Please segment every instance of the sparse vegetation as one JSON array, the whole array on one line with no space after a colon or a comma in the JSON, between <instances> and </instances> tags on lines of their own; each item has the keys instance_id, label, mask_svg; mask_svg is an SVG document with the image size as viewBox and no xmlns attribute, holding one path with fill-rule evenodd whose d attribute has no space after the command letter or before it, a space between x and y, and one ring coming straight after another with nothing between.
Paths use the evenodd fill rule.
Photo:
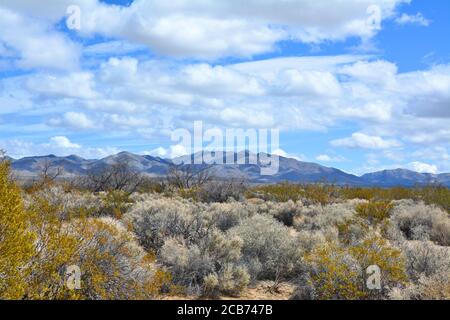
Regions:
<instances>
[{"instance_id":1,"label":"sparse vegetation","mask_svg":"<svg viewBox=\"0 0 450 320\"><path fill-rule=\"evenodd\" d=\"M11 179L8 162L0 162L0 298L13 299L149 299L173 294L198 298L241 297L262 285L272 296L287 286L297 288L284 298L316 299L450 299L450 250L450 217L448 213L448 189L437 187L406 189L345 188L326 185L298 185L290 184L266 185L249 188L244 181L214 179L206 172L173 173L172 181L139 180L128 168L110 168L99 175L87 177L91 183L74 187L66 181L46 178L23 191ZM70 290L66 283L66 268L71 265L79 266L82 272L80 290ZM366 268L377 265L381 271L381 290L368 290Z\"/></svg>"}]
</instances>

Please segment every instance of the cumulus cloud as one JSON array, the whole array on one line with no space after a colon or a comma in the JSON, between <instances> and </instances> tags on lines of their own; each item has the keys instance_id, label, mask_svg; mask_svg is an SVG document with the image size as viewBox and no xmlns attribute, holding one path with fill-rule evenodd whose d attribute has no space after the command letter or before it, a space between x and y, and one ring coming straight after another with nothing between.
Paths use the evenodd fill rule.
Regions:
<instances>
[{"instance_id":1,"label":"cumulus cloud","mask_svg":"<svg viewBox=\"0 0 450 320\"><path fill-rule=\"evenodd\" d=\"M26 16L45 21L51 26L64 16L69 5L79 5L82 13L80 35L88 37L97 34L115 38L121 38L131 42L145 45L157 53L179 57L194 57L208 59L229 56L250 56L271 51L275 48L276 43L282 40L293 39L307 43L320 43L326 41L337 41L352 37L367 39L378 33L382 21L392 17L397 6L405 0L349 0L344 2L337 0L329 0L326 4L312 0L297 0L280 2L273 0L263 1L251 0L244 3L237 0L223 2L198 0L190 1L178 0L169 2L136 0L126 7L105 4L94 0L63 0L56 2L49 0L39 1L39 5L30 4L23 1L3 0L1 6L7 10L13 10L20 13L22 17Z\"/></svg>"},{"instance_id":2,"label":"cumulus cloud","mask_svg":"<svg viewBox=\"0 0 450 320\"><path fill-rule=\"evenodd\" d=\"M101 127L97 125L83 113L77 112L67 112L61 117L53 118L48 121L49 125L69 128L76 129L92 129L96 127Z\"/></svg>"},{"instance_id":3,"label":"cumulus cloud","mask_svg":"<svg viewBox=\"0 0 450 320\"><path fill-rule=\"evenodd\" d=\"M225 108L227 109L222 110L220 114L221 119L227 124L233 126L240 127L238 126L243 125L246 127L263 127L268 128L272 127L274 123L272 115L268 114L263 111L251 110L240 110L229 108Z\"/></svg>"},{"instance_id":4,"label":"cumulus cloud","mask_svg":"<svg viewBox=\"0 0 450 320\"><path fill-rule=\"evenodd\" d=\"M40 106L28 114L41 117L48 125L79 130L106 130L118 134L139 136L149 138L176 127L188 127L195 120L202 120L210 125L250 128L268 128L277 127L283 130L311 130L324 132L343 121L350 121L364 126L366 132L373 132L378 139L363 142L366 137L357 135L335 143L352 147L363 146L377 149L397 146L399 140L417 144L444 144L449 141L448 118L448 105L450 97L450 79L448 66L434 66L427 70L403 73L399 73L395 64L362 56L324 56L320 57L296 57L262 60L255 62L216 66L204 63L181 64L169 63L159 60L140 60L131 57L111 58L102 63L99 69L90 72L48 73L25 76L3 80L4 85L0 92L0 100L6 102L1 112L19 110L25 115L26 106ZM386 144L381 136L396 137Z\"/></svg>"},{"instance_id":5,"label":"cumulus cloud","mask_svg":"<svg viewBox=\"0 0 450 320\"><path fill-rule=\"evenodd\" d=\"M428 70L418 71L399 75L398 82L397 91L403 93L408 98L408 104L405 110L406 112L420 117L441 118L450 118L450 108L447 107L450 105L450 65L437 65Z\"/></svg>"},{"instance_id":6,"label":"cumulus cloud","mask_svg":"<svg viewBox=\"0 0 450 320\"><path fill-rule=\"evenodd\" d=\"M384 139L378 136L372 136L359 132L355 132L357 133L353 133L351 137L333 140L329 143L334 146L339 147L353 148L374 149L387 149L401 146L401 143L394 139Z\"/></svg>"},{"instance_id":7,"label":"cumulus cloud","mask_svg":"<svg viewBox=\"0 0 450 320\"><path fill-rule=\"evenodd\" d=\"M395 23L402 25L410 24L414 24L422 26L429 26L431 23L431 21L425 18L422 13L419 12L414 15L411 15L404 13L400 16L395 19Z\"/></svg>"},{"instance_id":8,"label":"cumulus cloud","mask_svg":"<svg viewBox=\"0 0 450 320\"><path fill-rule=\"evenodd\" d=\"M134 58L125 57L123 58L111 58L106 62L101 65L100 76L99 74L101 80L106 83L123 83L128 81L132 81L137 72L138 60Z\"/></svg>"},{"instance_id":9,"label":"cumulus cloud","mask_svg":"<svg viewBox=\"0 0 450 320\"><path fill-rule=\"evenodd\" d=\"M93 75L88 72L79 72L75 73L70 73L67 75L63 75L49 74L32 76L27 80L26 85L29 90L45 98L71 98L90 99L94 98L98 95L93 88L94 86Z\"/></svg>"},{"instance_id":10,"label":"cumulus cloud","mask_svg":"<svg viewBox=\"0 0 450 320\"><path fill-rule=\"evenodd\" d=\"M2 6L9 4L1 2L0 6L0 43L3 42L8 47L12 49L11 55L15 58L17 66L28 69L39 68L44 68L64 70L73 69L77 67L81 48L62 34L50 29L48 23L39 19L34 19L23 15Z\"/></svg>"},{"instance_id":11,"label":"cumulus cloud","mask_svg":"<svg viewBox=\"0 0 450 320\"><path fill-rule=\"evenodd\" d=\"M241 73L237 72L232 69L221 66L217 66L213 67L207 64L198 64L185 67L181 72L181 83L183 86L200 93L204 93L208 95L222 95L226 94L255 96L264 94L263 84L259 82L257 78Z\"/></svg>"},{"instance_id":12,"label":"cumulus cloud","mask_svg":"<svg viewBox=\"0 0 450 320\"><path fill-rule=\"evenodd\" d=\"M349 76L354 79L362 81L366 83L382 85L383 84L388 84L394 80L394 78L398 71L398 69L396 65L390 62L381 60L374 61L359 61L353 64L343 66L338 73Z\"/></svg>"},{"instance_id":13,"label":"cumulus cloud","mask_svg":"<svg viewBox=\"0 0 450 320\"><path fill-rule=\"evenodd\" d=\"M50 143L52 147L61 148L65 149L68 148L76 149L80 149L82 147L78 144L72 143L67 137L63 136L57 136L50 138Z\"/></svg>"},{"instance_id":14,"label":"cumulus cloud","mask_svg":"<svg viewBox=\"0 0 450 320\"><path fill-rule=\"evenodd\" d=\"M279 75L279 83L275 84L279 88L281 93L290 95L299 96L309 95L323 97L338 97L341 93L341 87L334 75L329 72L313 71L307 71L292 69L290 69L283 72Z\"/></svg>"},{"instance_id":15,"label":"cumulus cloud","mask_svg":"<svg viewBox=\"0 0 450 320\"><path fill-rule=\"evenodd\" d=\"M414 171L422 173L430 173L437 174L438 172L438 167L435 165L433 165L421 162L415 161L417 162L412 162L408 164L408 167L412 169Z\"/></svg>"}]
</instances>

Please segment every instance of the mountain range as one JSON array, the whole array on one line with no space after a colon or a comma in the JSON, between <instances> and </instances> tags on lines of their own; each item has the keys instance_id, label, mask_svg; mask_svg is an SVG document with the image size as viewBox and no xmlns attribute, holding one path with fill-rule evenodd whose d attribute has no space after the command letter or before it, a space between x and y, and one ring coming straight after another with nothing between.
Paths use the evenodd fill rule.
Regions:
<instances>
[{"instance_id":1,"label":"mountain range","mask_svg":"<svg viewBox=\"0 0 450 320\"><path fill-rule=\"evenodd\" d=\"M262 175L259 164L249 164L249 156L255 156L258 160L262 154L255 155L245 151L231 155L235 160L239 156L246 160L245 164L238 164L212 165L212 169L215 175L221 177L245 177L250 183L273 183L285 181L303 183L326 182L340 185L359 186L374 186L385 187L400 186L409 187L417 185L438 184L450 187L450 173L436 174L416 172L404 169L387 170L370 173L359 176L347 173L335 168L327 167L314 163L300 161L295 159L279 156L279 168L277 173L273 175ZM201 153L180 157L172 160L148 155L140 155L127 152L123 152L100 159L85 159L75 155L60 157L54 155L27 157L19 159L8 158L17 177L24 178L36 177L42 169L44 163L63 168L65 176L85 175L89 172L98 172L111 165L125 161L134 170L153 177L164 177L175 163L191 163L190 160L201 159ZM205 166L205 164L193 164L190 166Z\"/></svg>"}]
</instances>

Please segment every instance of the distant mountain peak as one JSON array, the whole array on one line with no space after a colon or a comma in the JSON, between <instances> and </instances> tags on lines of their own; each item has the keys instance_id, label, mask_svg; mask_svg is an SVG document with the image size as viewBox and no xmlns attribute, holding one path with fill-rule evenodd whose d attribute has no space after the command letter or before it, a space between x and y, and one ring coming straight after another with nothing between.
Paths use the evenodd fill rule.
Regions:
<instances>
[{"instance_id":1,"label":"distant mountain peak","mask_svg":"<svg viewBox=\"0 0 450 320\"><path fill-rule=\"evenodd\" d=\"M296 183L333 183L342 185L363 186L406 186L423 185L433 183L439 183L450 187L450 173L438 174L421 173L401 168L379 171L365 174L359 177L332 167L327 167L316 163L300 161L296 159L279 156L279 170L273 175L262 176L257 164L248 163L248 158L255 155L258 160L261 156L274 156L266 153L255 154L248 150L243 150L238 152L223 152L223 156L228 157L233 153L233 159L243 155L246 159L245 164L221 165L214 165L214 173L221 177L231 177L240 176L247 177L250 182L261 183L273 183L285 181ZM72 155L65 157L58 157L52 154L44 156L28 157L17 159L10 158L13 170L25 176L33 176L39 173L41 162L48 160L56 165L64 168L64 172L73 175L82 175L91 171L102 170L106 167L124 160L128 161L133 170L154 176L166 176L171 166L179 161L184 160L185 165L205 165L200 163L198 157L205 155L203 151L173 159L166 159L149 155L140 155L125 151L97 160L87 160L77 155ZM194 159L198 160L192 164Z\"/></svg>"}]
</instances>

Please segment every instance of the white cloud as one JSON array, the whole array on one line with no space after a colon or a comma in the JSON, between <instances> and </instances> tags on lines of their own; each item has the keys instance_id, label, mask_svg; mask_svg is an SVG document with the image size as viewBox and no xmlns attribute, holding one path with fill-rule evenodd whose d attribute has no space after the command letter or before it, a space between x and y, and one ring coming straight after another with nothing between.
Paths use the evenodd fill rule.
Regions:
<instances>
[{"instance_id":1,"label":"white cloud","mask_svg":"<svg viewBox=\"0 0 450 320\"><path fill-rule=\"evenodd\" d=\"M273 126L274 123L273 118L270 114L265 113L264 111L254 110L241 110L233 108L226 108L220 112L220 116L221 120L225 123L230 126L234 126L255 127L261 128L262 127L268 128Z\"/></svg>"},{"instance_id":2,"label":"white cloud","mask_svg":"<svg viewBox=\"0 0 450 320\"><path fill-rule=\"evenodd\" d=\"M341 156L330 156L326 154L321 154L316 157L316 160L322 162L340 162L345 161L345 158Z\"/></svg>"},{"instance_id":3,"label":"white cloud","mask_svg":"<svg viewBox=\"0 0 450 320\"><path fill-rule=\"evenodd\" d=\"M405 112L421 117L450 118L450 108L447 107L450 105L450 65L437 65L428 70L413 72L399 75L398 80L398 87L394 89L406 96L408 105Z\"/></svg>"},{"instance_id":4,"label":"white cloud","mask_svg":"<svg viewBox=\"0 0 450 320\"><path fill-rule=\"evenodd\" d=\"M400 16L395 19L396 23L403 25L410 24L414 24L422 26L429 26L431 23L431 21L425 18L422 13L419 12L414 15L411 15L404 13Z\"/></svg>"},{"instance_id":5,"label":"white cloud","mask_svg":"<svg viewBox=\"0 0 450 320\"><path fill-rule=\"evenodd\" d=\"M329 41L339 41L351 37L370 38L380 30L380 23L384 20L392 17L398 5L406 0L350 0L343 2L339 0L329 0L325 3L314 0L301 0L283 1L269 0L262 2L258 0L249 0L244 3L238 0L223 1L207 0L195 0L191 1L179 0L167 2L161 1L135 0L130 6L124 7L109 5L93 0L62 0L57 2L50 0L39 1L39 5L20 0L3 0L1 6L37 20L46 21L47 25L52 25L64 16L68 5L79 5L81 9L81 24L80 35L88 37L97 34L113 38L120 38L132 43L147 45L150 49L158 53L178 57L193 57L211 59L228 56L250 56L272 51L278 41L292 39L314 44ZM367 10L375 7L378 10Z\"/></svg>"},{"instance_id":6,"label":"white cloud","mask_svg":"<svg viewBox=\"0 0 450 320\"><path fill-rule=\"evenodd\" d=\"M100 125L96 125L93 120L89 119L84 113L76 112L66 112L61 119L61 117L50 119L48 123L53 126L65 127L75 129L92 129L96 127L98 128L102 127Z\"/></svg>"},{"instance_id":7,"label":"white cloud","mask_svg":"<svg viewBox=\"0 0 450 320\"><path fill-rule=\"evenodd\" d=\"M250 128L277 127L283 130L305 130L324 131L345 120L364 126L364 132L371 132L378 137L386 136L416 144L444 144L449 141L447 105L450 101L450 66L435 66L427 70L399 74L395 64L359 56L278 58L226 66L214 66L203 63L186 65L155 60L143 60L127 57L110 59L102 64L99 70L89 72L53 73L26 76L5 80L4 90L0 92L0 100L5 102L1 113L35 105L41 107L28 111L28 115L48 117L44 122L54 126L65 127L80 130L110 130L116 133L146 136L151 128L155 134L171 129L174 125L185 127L194 120L202 120L212 125ZM385 144L374 141L371 148L382 148Z\"/></svg>"},{"instance_id":8,"label":"white cloud","mask_svg":"<svg viewBox=\"0 0 450 320\"><path fill-rule=\"evenodd\" d=\"M353 64L343 66L339 71L339 73L350 76L354 79L362 81L365 83L380 85L385 85L395 80L394 78L399 70L395 64L386 61L380 60L374 61L359 61Z\"/></svg>"},{"instance_id":9,"label":"white cloud","mask_svg":"<svg viewBox=\"0 0 450 320\"><path fill-rule=\"evenodd\" d=\"M334 146L339 147L353 148L376 149L387 149L401 146L401 143L393 139L384 139L378 136L373 136L367 135L363 133L357 132L358 133L353 133L351 137L333 140L329 143Z\"/></svg>"},{"instance_id":10,"label":"white cloud","mask_svg":"<svg viewBox=\"0 0 450 320\"><path fill-rule=\"evenodd\" d=\"M105 56L113 54L117 56L118 55L123 55L132 53L146 49L144 46L134 44L123 41L115 40L113 41L102 42L90 45L84 47L82 51L84 55Z\"/></svg>"},{"instance_id":11,"label":"white cloud","mask_svg":"<svg viewBox=\"0 0 450 320\"><path fill-rule=\"evenodd\" d=\"M419 162L415 161L417 162L412 162L408 164L408 167L414 171L422 173L430 173L437 174L438 172L438 168L436 165L426 164L428 163Z\"/></svg>"},{"instance_id":12,"label":"white cloud","mask_svg":"<svg viewBox=\"0 0 450 320\"><path fill-rule=\"evenodd\" d=\"M175 144L177 145L172 145L167 148L167 149L163 147L159 147L153 150L144 153L157 157L173 159L182 156L189 155L190 153L184 146L180 144Z\"/></svg>"},{"instance_id":13,"label":"white cloud","mask_svg":"<svg viewBox=\"0 0 450 320\"><path fill-rule=\"evenodd\" d=\"M18 57L17 65L23 68L41 68L60 69L64 70L76 68L78 63L80 48L60 33L52 30L47 23L39 19L35 19L24 16L3 7L6 3L0 4L0 42L4 42L6 45L14 50L14 56Z\"/></svg>"},{"instance_id":14,"label":"white cloud","mask_svg":"<svg viewBox=\"0 0 450 320\"><path fill-rule=\"evenodd\" d=\"M237 72L229 68L221 66L217 66L213 67L207 64L198 64L185 67L181 72L181 82L183 86L194 90L200 93L204 93L208 95L226 94L243 95L262 95L264 92L262 85L256 78L248 75Z\"/></svg>"},{"instance_id":15,"label":"white cloud","mask_svg":"<svg viewBox=\"0 0 450 320\"><path fill-rule=\"evenodd\" d=\"M97 97L97 94L93 88L94 86L93 75L88 72L78 72L76 73L70 73L67 75L56 75L50 74L31 76L26 83L27 88L32 92L36 93L45 98L70 98L91 99Z\"/></svg>"},{"instance_id":16,"label":"white cloud","mask_svg":"<svg viewBox=\"0 0 450 320\"><path fill-rule=\"evenodd\" d=\"M107 62L102 64L100 72L100 78L103 82L110 83L117 83L121 84L128 81L132 81L137 73L138 67L138 60L134 58L125 57L123 58L110 58Z\"/></svg>"},{"instance_id":17,"label":"white cloud","mask_svg":"<svg viewBox=\"0 0 450 320\"><path fill-rule=\"evenodd\" d=\"M450 66L443 65L416 72L399 72L395 64L368 56L345 55L341 56L301 57L280 58L220 66L215 64L179 62L155 59L147 60L130 57L112 58L102 63L99 69L65 73L47 72L2 79L0 89L1 113L7 116L12 112L37 122L29 124L2 124L1 129L6 132L32 132L33 128L52 135L59 135L52 126L94 132L100 135L145 138L162 137L163 133L176 127L187 127L195 120L202 120L210 125L223 127L266 128L278 127L282 130L327 131L346 122L366 133L334 141L335 146L381 150L400 146L402 142L430 147L447 146L450 136L448 126L450 95Z\"/></svg>"},{"instance_id":18,"label":"white cloud","mask_svg":"<svg viewBox=\"0 0 450 320\"><path fill-rule=\"evenodd\" d=\"M159 157L163 158L167 156L167 151L166 149L162 147L159 147L150 151L146 151L142 153L147 154L155 157Z\"/></svg>"},{"instance_id":19,"label":"white cloud","mask_svg":"<svg viewBox=\"0 0 450 320\"><path fill-rule=\"evenodd\" d=\"M280 83L275 86L279 86L282 93L297 96L309 95L323 97L338 97L341 93L341 89L340 85L334 76L334 75L329 72L313 71L301 71L293 69L290 69L283 72L279 75Z\"/></svg>"},{"instance_id":20,"label":"white cloud","mask_svg":"<svg viewBox=\"0 0 450 320\"><path fill-rule=\"evenodd\" d=\"M179 1L167 3L163 2L136 0L130 7L120 10L102 7L87 12L87 16L83 22L84 26L83 32L99 32L112 36L119 36L145 44L157 52L177 56L192 56L206 58L214 58L222 56L248 56L273 50L274 43L280 40L292 38L309 43L316 43L328 40L340 40L353 36L364 38L373 36L378 31L370 23L370 16L366 10L373 5L380 7L381 19L391 17L395 8L403 0L373 0L345 1L331 0L324 4L313 0L291 1L282 2L271 0L262 2L254 0L243 2L231 1L222 2L212 1Z\"/></svg>"},{"instance_id":21,"label":"white cloud","mask_svg":"<svg viewBox=\"0 0 450 320\"><path fill-rule=\"evenodd\" d=\"M76 154L82 157L90 159L99 159L120 152L120 150L114 147L102 147L100 148L86 147L76 143L71 142L70 139L65 136L56 136L50 138L48 142L40 143L34 143L29 141L17 139L9 140L0 140L0 149L6 150L8 155L16 159L29 156L40 156L52 154L59 156L67 156L72 154Z\"/></svg>"},{"instance_id":22,"label":"white cloud","mask_svg":"<svg viewBox=\"0 0 450 320\"><path fill-rule=\"evenodd\" d=\"M66 148L79 149L82 147L78 144L72 143L67 137L63 136L57 136L50 138L50 143L52 147L59 148Z\"/></svg>"},{"instance_id":23,"label":"white cloud","mask_svg":"<svg viewBox=\"0 0 450 320\"><path fill-rule=\"evenodd\" d=\"M375 101L373 102L369 102L361 106L357 106L343 107L336 110L335 113L336 115L345 119L349 119L353 118L371 120L381 122L386 122L390 120L392 115L392 106L390 103L383 101Z\"/></svg>"},{"instance_id":24,"label":"white cloud","mask_svg":"<svg viewBox=\"0 0 450 320\"><path fill-rule=\"evenodd\" d=\"M308 158L304 155L294 155L287 152L280 148L279 148L270 152L271 154L280 156L282 157L295 159L299 161L306 161L307 159Z\"/></svg>"}]
</instances>

